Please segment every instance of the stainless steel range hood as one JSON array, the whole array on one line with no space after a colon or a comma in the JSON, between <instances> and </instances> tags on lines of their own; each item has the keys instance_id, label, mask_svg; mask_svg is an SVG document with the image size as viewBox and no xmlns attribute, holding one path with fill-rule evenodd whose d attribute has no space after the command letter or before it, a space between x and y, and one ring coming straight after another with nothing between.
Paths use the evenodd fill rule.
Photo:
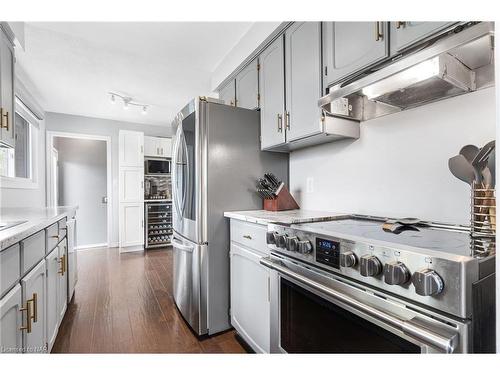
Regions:
<instances>
[{"instance_id":1,"label":"stainless steel range hood","mask_svg":"<svg viewBox=\"0 0 500 375\"><path fill-rule=\"evenodd\" d=\"M377 71L352 82L331 87L328 94L320 99L318 104L329 115L363 121L413 108L421 105L474 91L494 85L494 24L490 22L481 22L438 40L429 46L404 56Z\"/></svg>"}]
</instances>

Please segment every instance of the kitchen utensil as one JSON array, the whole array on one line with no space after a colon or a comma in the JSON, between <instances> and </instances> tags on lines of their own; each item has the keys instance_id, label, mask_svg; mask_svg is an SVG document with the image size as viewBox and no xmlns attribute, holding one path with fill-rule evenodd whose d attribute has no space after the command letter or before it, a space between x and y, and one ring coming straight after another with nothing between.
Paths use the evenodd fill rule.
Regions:
<instances>
[{"instance_id":1,"label":"kitchen utensil","mask_svg":"<svg viewBox=\"0 0 500 375\"><path fill-rule=\"evenodd\" d=\"M473 145L467 145L463 146L459 153L460 154L464 156L471 164L475 157L479 152L479 148L477 146Z\"/></svg>"},{"instance_id":2,"label":"kitchen utensil","mask_svg":"<svg viewBox=\"0 0 500 375\"><path fill-rule=\"evenodd\" d=\"M488 162L487 166L490 171L491 175L491 183L490 187L494 189L496 185L496 164L495 160L496 158L495 156L496 152L494 149L490 154L488 160Z\"/></svg>"},{"instance_id":3,"label":"kitchen utensil","mask_svg":"<svg viewBox=\"0 0 500 375\"><path fill-rule=\"evenodd\" d=\"M488 189L492 187L492 174L487 165L482 171L482 178L483 184L486 189Z\"/></svg>"},{"instance_id":4,"label":"kitchen utensil","mask_svg":"<svg viewBox=\"0 0 500 375\"><path fill-rule=\"evenodd\" d=\"M495 146L495 141L491 141L481 148L478 154L473 158L472 165L475 170L476 180L477 182L481 182L482 175L482 171L487 164L490 153L494 150Z\"/></svg>"},{"instance_id":5,"label":"kitchen utensil","mask_svg":"<svg viewBox=\"0 0 500 375\"><path fill-rule=\"evenodd\" d=\"M449 159L448 165L451 172L455 177L465 182L470 185L471 185L476 178L476 173L472 165L467 160L463 155L457 155Z\"/></svg>"}]
</instances>

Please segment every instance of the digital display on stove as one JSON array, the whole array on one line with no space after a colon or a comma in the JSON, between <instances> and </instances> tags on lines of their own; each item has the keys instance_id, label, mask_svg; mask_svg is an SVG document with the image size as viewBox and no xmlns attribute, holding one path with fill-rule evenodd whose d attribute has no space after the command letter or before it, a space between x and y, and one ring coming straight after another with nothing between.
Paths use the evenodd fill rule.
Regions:
<instances>
[{"instance_id":1,"label":"digital display on stove","mask_svg":"<svg viewBox=\"0 0 500 375\"><path fill-rule=\"evenodd\" d=\"M340 267L340 242L324 239L317 237L316 240L316 262L320 263L339 269Z\"/></svg>"}]
</instances>

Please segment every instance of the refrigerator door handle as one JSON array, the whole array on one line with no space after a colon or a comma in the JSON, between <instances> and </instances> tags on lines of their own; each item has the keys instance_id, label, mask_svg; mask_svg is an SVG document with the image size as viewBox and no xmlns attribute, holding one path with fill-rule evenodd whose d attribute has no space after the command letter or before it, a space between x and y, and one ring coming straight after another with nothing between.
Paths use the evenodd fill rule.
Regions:
<instances>
[{"instance_id":1,"label":"refrigerator door handle","mask_svg":"<svg viewBox=\"0 0 500 375\"><path fill-rule=\"evenodd\" d=\"M182 251L188 252L192 253L194 250L194 246L190 245L186 245L174 238L172 240L172 245L176 248Z\"/></svg>"}]
</instances>

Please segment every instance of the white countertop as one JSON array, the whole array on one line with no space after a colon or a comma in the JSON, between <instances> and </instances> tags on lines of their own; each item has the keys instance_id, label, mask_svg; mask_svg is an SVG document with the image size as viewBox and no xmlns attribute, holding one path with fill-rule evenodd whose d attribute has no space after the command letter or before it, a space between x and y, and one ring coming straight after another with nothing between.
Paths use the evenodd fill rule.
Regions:
<instances>
[{"instance_id":1,"label":"white countertop","mask_svg":"<svg viewBox=\"0 0 500 375\"><path fill-rule=\"evenodd\" d=\"M270 223L297 224L309 222L313 222L330 220L346 215L344 214L322 211L317 211L297 209L296 210L278 211L255 210L241 211L233 211L225 212L224 215L226 217L254 223L266 225Z\"/></svg>"},{"instance_id":2,"label":"white countertop","mask_svg":"<svg viewBox=\"0 0 500 375\"><path fill-rule=\"evenodd\" d=\"M27 221L23 223L0 231L0 251L14 244L56 222L66 216L73 216L78 208L77 206L58 206L60 207L22 208L0 208L0 222L5 223L20 221Z\"/></svg>"}]
</instances>

